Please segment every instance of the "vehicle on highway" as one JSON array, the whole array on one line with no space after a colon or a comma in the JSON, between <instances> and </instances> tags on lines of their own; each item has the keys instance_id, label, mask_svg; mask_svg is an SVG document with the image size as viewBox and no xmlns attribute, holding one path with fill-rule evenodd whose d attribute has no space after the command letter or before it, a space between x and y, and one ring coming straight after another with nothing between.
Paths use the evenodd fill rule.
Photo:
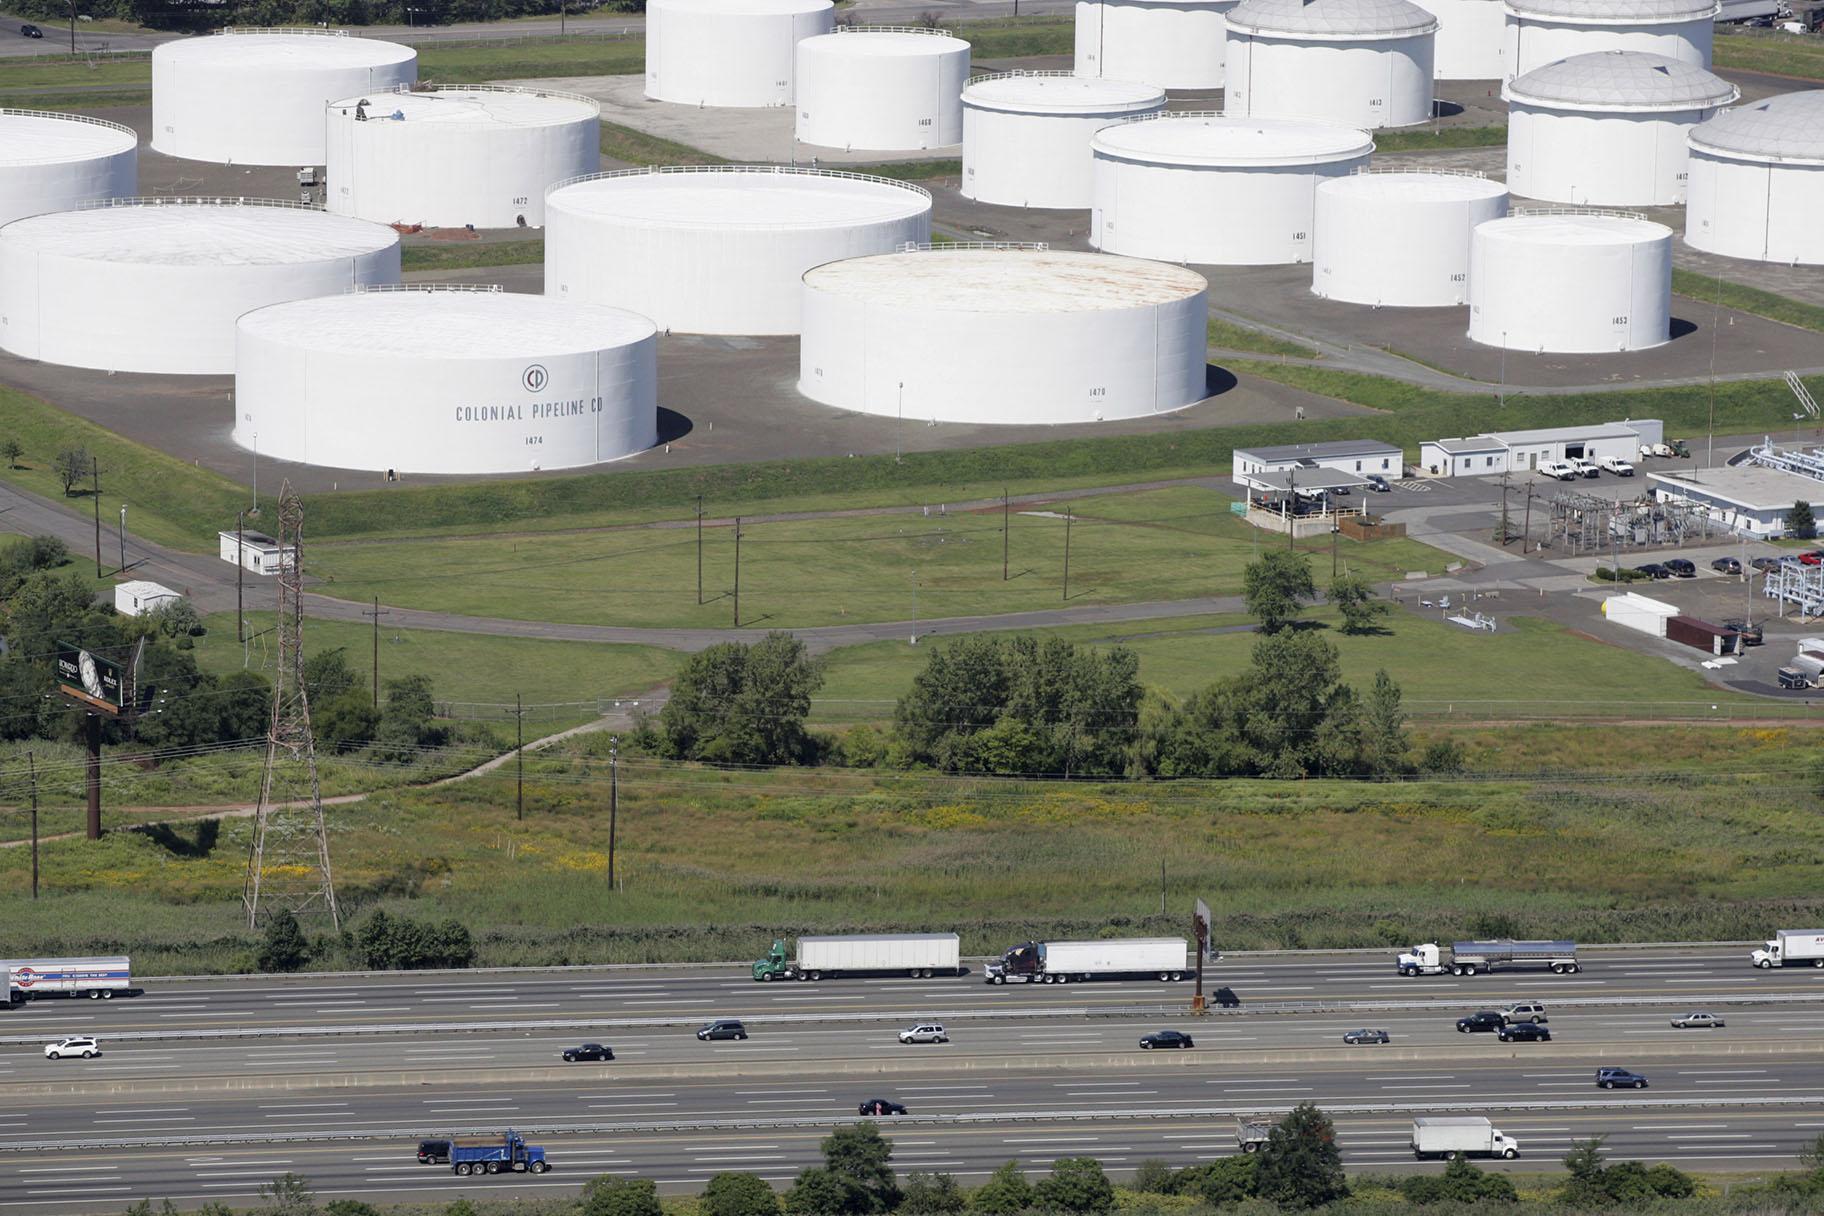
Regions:
<instances>
[{"instance_id":1,"label":"vehicle on highway","mask_svg":"<svg viewBox=\"0 0 1824 1216\"><path fill-rule=\"evenodd\" d=\"M1501 1013L1504 1024L1523 1022L1545 1023L1549 1020L1544 1005L1537 1003L1515 1003L1504 1008Z\"/></svg>"},{"instance_id":2,"label":"vehicle on highway","mask_svg":"<svg viewBox=\"0 0 1824 1216\"><path fill-rule=\"evenodd\" d=\"M1624 1068L1612 1067L1597 1068L1595 1082L1598 1087L1608 1089L1625 1087L1641 1089L1648 1088L1648 1078Z\"/></svg>"},{"instance_id":3,"label":"vehicle on highway","mask_svg":"<svg viewBox=\"0 0 1824 1216\"><path fill-rule=\"evenodd\" d=\"M77 1056L88 1060L102 1053L97 1039L85 1036L76 1036L62 1039L47 1045L44 1049L44 1054L47 1059L60 1059L72 1056Z\"/></svg>"},{"instance_id":4,"label":"vehicle on highway","mask_svg":"<svg viewBox=\"0 0 1824 1216\"><path fill-rule=\"evenodd\" d=\"M1165 1048L1186 1049L1194 1047L1192 1036L1176 1030L1164 1030L1143 1035L1139 1040L1139 1046L1143 1049Z\"/></svg>"},{"instance_id":5,"label":"vehicle on highway","mask_svg":"<svg viewBox=\"0 0 1824 1216\"><path fill-rule=\"evenodd\" d=\"M1626 460L1616 457L1609 457L1601 460L1598 465L1602 470L1623 477L1632 477L1635 472L1634 466Z\"/></svg>"},{"instance_id":6,"label":"vehicle on highway","mask_svg":"<svg viewBox=\"0 0 1824 1216\"><path fill-rule=\"evenodd\" d=\"M1634 573L1654 579L1666 579L1671 577L1671 573L1666 566L1660 563L1646 563L1632 568Z\"/></svg>"},{"instance_id":7,"label":"vehicle on highway","mask_svg":"<svg viewBox=\"0 0 1824 1216\"><path fill-rule=\"evenodd\" d=\"M465 1138L452 1141L449 1151L452 1173L462 1176L516 1172L545 1173L549 1168L543 1147L528 1145L517 1132L509 1128L498 1138Z\"/></svg>"},{"instance_id":8,"label":"vehicle on highway","mask_svg":"<svg viewBox=\"0 0 1824 1216\"><path fill-rule=\"evenodd\" d=\"M27 1001L51 996L82 997L108 999L117 996L138 996L143 991L132 986L130 960L127 956L21 959L0 959L0 971L10 971L10 985L18 990Z\"/></svg>"},{"instance_id":9,"label":"vehicle on highway","mask_svg":"<svg viewBox=\"0 0 1824 1216\"><path fill-rule=\"evenodd\" d=\"M417 1160L420 1164L448 1164L452 1145L451 1140L423 1140L418 1143Z\"/></svg>"},{"instance_id":10,"label":"vehicle on highway","mask_svg":"<svg viewBox=\"0 0 1824 1216\"><path fill-rule=\"evenodd\" d=\"M1364 1029L1348 1030L1343 1036L1343 1042L1350 1045L1379 1044L1391 1044L1391 1037L1389 1032L1383 1029Z\"/></svg>"},{"instance_id":11,"label":"vehicle on highway","mask_svg":"<svg viewBox=\"0 0 1824 1216\"><path fill-rule=\"evenodd\" d=\"M1747 618L1725 618L1724 627L1735 631L1743 646L1759 646L1764 644L1764 631L1762 625Z\"/></svg>"},{"instance_id":12,"label":"vehicle on highway","mask_svg":"<svg viewBox=\"0 0 1824 1216\"><path fill-rule=\"evenodd\" d=\"M1824 930L1778 930L1774 939L1764 943L1762 947L1751 952L1751 960L1756 967L1765 968L1809 964L1824 969Z\"/></svg>"},{"instance_id":13,"label":"vehicle on highway","mask_svg":"<svg viewBox=\"0 0 1824 1216\"><path fill-rule=\"evenodd\" d=\"M1161 982L1177 981L1196 973L1187 963L1188 944L1185 938L1132 938L1083 941L1025 942L1006 951L1000 959L984 966L984 982L995 984L1026 982L1062 983L1121 978L1155 978Z\"/></svg>"},{"instance_id":14,"label":"vehicle on highway","mask_svg":"<svg viewBox=\"0 0 1824 1216\"><path fill-rule=\"evenodd\" d=\"M1548 460L1539 462L1536 471L1541 475L1549 478L1566 481L1578 479L1581 475L1576 467L1566 461Z\"/></svg>"},{"instance_id":15,"label":"vehicle on highway","mask_svg":"<svg viewBox=\"0 0 1824 1216\"><path fill-rule=\"evenodd\" d=\"M1413 1120L1412 1145L1415 1158L1422 1160L1431 1157L1447 1157L1459 1154L1467 1156L1496 1156L1508 1159L1515 1158L1519 1152L1518 1142L1507 1137L1486 1118L1471 1116L1425 1116Z\"/></svg>"},{"instance_id":16,"label":"vehicle on highway","mask_svg":"<svg viewBox=\"0 0 1824 1216\"><path fill-rule=\"evenodd\" d=\"M20 27L21 36L33 39L40 39L44 36L42 30L34 24L26 23Z\"/></svg>"},{"instance_id":17,"label":"vehicle on highway","mask_svg":"<svg viewBox=\"0 0 1824 1216\"><path fill-rule=\"evenodd\" d=\"M858 1113L862 1115L884 1116L897 1115L904 1115L908 1113L905 1105L879 1098L875 1098L861 1102L858 1107Z\"/></svg>"},{"instance_id":18,"label":"vehicle on highway","mask_svg":"<svg viewBox=\"0 0 1824 1216\"><path fill-rule=\"evenodd\" d=\"M1371 473L1366 475L1368 489L1373 492L1390 492L1391 486L1387 479L1381 475Z\"/></svg>"},{"instance_id":19,"label":"vehicle on highway","mask_svg":"<svg viewBox=\"0 0 1824 1216\"><path fill-rule=\"evenodd\" d=\"M745 1040L748 1036L743 1023L737 1019L717 1019L706 1024L695 1032L698 1039L703 1041L722 1040Z\"/></svg>"},{"instance_id":20,"label":"vehicle on highway","mask_svg":"<svg viewBox=\"0 0 1824 1216\"><path fill-rule=\"evenodd\" d=\"M1238 1147L1243 1153L1253 1153L1259 1151L1269 1140L1273 1124L1273 1120L1261 1118L1236 1117L1236 1136Z\"/></svg>"},{"instance_id":21,"label":"vehicle on highway","mask_svg":"<svg viewBox=\"0 0 1824 1216\"><path fill-rule=\"evenodd\" d=\"M797 938L795 957L789 956L784 940L775 940L767 956L752 963L752 976L755 981L789 980L814 981L848 975L900 975L918 978L961 975L960 939L956 933L817 936Z\"/></svg>"},{"instance_id":22,"label":"vehicle on highway","mask_svg":"<svg viewBox=\"0 0 1824 1216\"><path fill-rule=\"evenodd\" d=\"M562 1057L565 1062L612 1061L615 1057L611 1047L597 1043L583 1043L576 1047L563 1049Z\"/></svg>"},{"instance_id":23,"label":"vehicle on highway","mask_svg":"<svg viewBox=\"0 0 1824 1216\"><path fill-rule=\"evenodd\" d=\"M1741 575L1743 568L1741 561L1733 557L1720 557L1712 560L1709 564L1712 569L1720 573L1728 575Z\"/></svg>"},{"instance_id":24,"label":"vehicle on highway","mask_svg":"<svg viewBox=\"0 0 1824 1216\"><path fill-rule=\"evenodd\" d=\"M1671 1019L1670 1024L1672 1028L1689 1029L1712 1029L1725 1027L1725 1021L1723 1017L1704 1011L1695 1011Z\"/></svg>"},{"instance_id":25,"label":"vehicle on highway","mask_svg":"<svg viewBox=\"0 0 1824 1216\"><path fill-rule=\"evenodd\" d=\"M1671 558L1662 563L1669 573L1678 578L1692 578L1696 576L1696 568L1694 563L1687 559L1677 558Z\"/></svg>"},{"instance_id":26,"label":"vehicle on highway","mask_svg":"<svg viewBox=\"0 0 1824 1216\"><path fill-rule=\"evenodd\" d=\"M1502 1026L1497 1031L1497 1038L1503 1042L1518 1042L1551 1041L1552 1033L1548 1027L1534 1022L1517 1022Z\"/></svg>"},{"instance_id":27,"label":"vehicle on highway","mask_svg":"<svg viewBox=\"0 0 1824 1216\"><path fill-rule=\"evenodd\" d=\"M1530 941L1494 940L1453 943L1449 962L1445 961L1438 945L1434 943L1415 945L1397 958L1397 970L1403 976L1449 974L1463 976L1527 966L1543 966L1555 973L1570 974L1580 970L1575 943L1567 941Z\"/></svg>"},{"instance_id":28,"label":"vehicle on highway","mask_svg":"<svg viewBox=\"0 0 1824 1216\"><path fill-rule=\"evenodd\" d=\"M1500 1013L1490 1010L1477 1012L1457 1020L1456 1025L1457 1030L1462 1033L1489 1032L1500 1031L1503 1027L1503 1020Z\"/></svg>"},{"instance_id":29,"label":"vehicle on highway","mask_svg":"<svg viewBox=\"0 0 1824 1216\"><path fill-rule=\"evenodd\" d=\"M934 1023L923 1023L906 1030L899 1032L898 1039L902 1044L929 1043L941 1044L950 1042L944 1026Z\"/></svg>"}]
</instances>

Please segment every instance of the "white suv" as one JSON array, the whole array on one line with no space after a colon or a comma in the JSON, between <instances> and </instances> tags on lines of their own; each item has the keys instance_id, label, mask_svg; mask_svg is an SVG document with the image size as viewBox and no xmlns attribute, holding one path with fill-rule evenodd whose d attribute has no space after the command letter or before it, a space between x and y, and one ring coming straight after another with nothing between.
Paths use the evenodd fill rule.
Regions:
<instances>
[{"instance_id":1,"label":"white suv","mask_svg":"<svg viewBox=\"0 0 1824 1216\"><path fill-rule=\"evenodd\" d=\"M898 1038L902 1044L923 1043L945 1043L949 1041L943 1025L926 1023L918 1025L899 1033Z\"/></svg>"},{"instance_id":2,"label":"white suv","mask_svg":"<svg viewBox=\"0 0 1824 1216\"><path fill-rule=\"evenodd\" d=\"M70 1037L48 1045L43 1049L46 1059L59 1059L69 1056L79 1056L86 1059L100 1054L100 1048L97 1040L91 1037Z\"/></svg>"}]
</instances>

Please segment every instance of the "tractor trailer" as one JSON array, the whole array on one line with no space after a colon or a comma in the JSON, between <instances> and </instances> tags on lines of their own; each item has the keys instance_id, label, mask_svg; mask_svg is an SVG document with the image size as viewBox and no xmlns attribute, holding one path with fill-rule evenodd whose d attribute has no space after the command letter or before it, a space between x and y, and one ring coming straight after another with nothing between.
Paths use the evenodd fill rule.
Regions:
<instances>
[{"instance_id":1,"label":"tractor trailer","mask_svg":"<svg viewBox=\"0 0 1824 1216\"><path fill-rule=\"evenodd\" d=\"M935 975L955 976L961 973L960 940L956 933L825 936L799 937L796 958L789 957L784 941L777 939L766 957L754 962L751 972L755 981L791 980L814 981L848 975L900 975L926 979Z\"/></svg>"},{"instance_id":2,"label":"tractor trailer","mask_svg":"<svg viewBox=\"0 0 1824 1216\"><path fill-rule=\"evenodd\" d=\"M132 986L129 957L107 957L0 960L0 971L10 972L9 984L25 1001L54 996L102 998L139 995L142 990Z\"/></svg>"},{"instance_id":3,"label":"tractor trailer","mask_svg":"<svg viewBox=\"0 0 1824 1216\"><path fill-rule=\"evenodd\" d=\"M1465 1116L1418 1117L1413 1120L1412 1147L1415 1158L1421 1160L1433 1157L1448 1157L1456 1155L1514 1158L1520 1153L1518 1143L1507 1137L1486 1118Z\"/></svg>"},{"instance_id":4,"label":"tractor trailer","mask_svg":"<svg viewBox=\"0 0 1824 1216\"><path fill-rule=\"evenodd\" d=\"M1009 949L999 960L986 965L983 978L990 984L1029 982L1056 983L1079 982L1093 979L1146 978L1166 982L1177 981L1196 974L1194 967L1187 964L1188 943L1184 938L1136 938L1089 941L1027 942Z\"/></svg>"},{"instance_id":5,"label":"tractor trailer","mask_svg":"<svg viewBox=\"0 0 1824 1216\"><path fill-rule=\"evenodd\" d=\"M1824 968L1824 930L1778 930L1776 936L1751 953L1751 959L1756 967L1767 968L1806 964Z\"/></svg>"},{"instance_id":6,"label":"tractor trailer","mask_svg":"<svg viewBox=\"0 0 1824 1216\"><path fill-rule=\"evenodd\" d=\"M1436 943L1415 945L1397 958L1398 974L1406 977L1443 974L1470 976L1480 973L1526 967L1544 968L1559 974L1571 974L1580 971L1575 942L1565 941L1500 941L1457 942L1451 945L1448 959Z\"/></svg>"}]
</instances>

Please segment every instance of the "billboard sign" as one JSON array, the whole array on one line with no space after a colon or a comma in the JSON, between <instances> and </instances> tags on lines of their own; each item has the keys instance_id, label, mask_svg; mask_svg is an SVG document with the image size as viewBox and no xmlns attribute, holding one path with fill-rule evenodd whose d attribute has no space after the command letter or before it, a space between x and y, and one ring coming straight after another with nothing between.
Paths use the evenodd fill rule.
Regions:
<instances>
[{"instance_id":1,"label":"billboard sign","mask_svg":"<svg viewBox=\"0 0 1824 1216\"><path fill-rule=\"evenodd\" d=\"M123 670L119 663L95 653L65 642L59 642L56 663L56 672L59 690L63 695L108 714L117 715L122 712L124 692Z\"/></svg>"}]
</instances>

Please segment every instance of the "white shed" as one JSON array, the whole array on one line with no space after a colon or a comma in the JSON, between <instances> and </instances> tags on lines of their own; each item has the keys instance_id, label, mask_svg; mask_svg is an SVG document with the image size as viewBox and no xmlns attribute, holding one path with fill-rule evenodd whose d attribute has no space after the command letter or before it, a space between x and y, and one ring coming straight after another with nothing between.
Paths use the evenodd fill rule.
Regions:
<instances>
[{"instance_id":1,"label":"white shed","mask_svg":"<svg viewBox=\"0 0 1824 1216\"><path fill-rule=\"evenodd\" d=\"M1604 598L1600 609L1610 623L1658 637L1665 637L1667 619L1680 614L1680 610L1677 606L1634 593L1628 592Z\"/></svg>"},{"instance_id":2,"label":"white shed","mask_svg":"<svg viewBox=\"0 0 1824 1216\"><path fill-rule=\"evenodd\" d=\"M124 615L140 616L184 599L181 594L155 582L140 580L133 580L115 585L115 609Z\"/></svg>"},{"instance_id":3,"label":"white shed","mask_svg":"<svg viewBox=\"0 0 1824 1216\"><path fill-rule=\"evenodd\" d=\"M1306 444L1277 445L1255 449L1236 449L1232 455L1232 479L1236 484L1253 488L1270 488L1260 479L1291 471L1329 469L1365 480L1372 475L1390 481L1403 477L1403 451L1398 446L1376 440L1341 440ZM1312 484L1301 479L1300 484Z\"/></svg>"}]
</instances>

